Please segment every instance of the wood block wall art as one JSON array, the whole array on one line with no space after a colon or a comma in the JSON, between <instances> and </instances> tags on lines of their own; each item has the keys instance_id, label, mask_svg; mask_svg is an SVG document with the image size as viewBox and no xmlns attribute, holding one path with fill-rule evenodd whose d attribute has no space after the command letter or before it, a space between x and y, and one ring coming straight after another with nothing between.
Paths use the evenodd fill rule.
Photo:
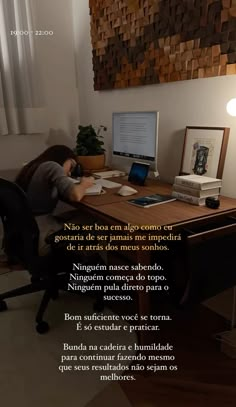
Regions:
<instances>
[{"instance_id":1,"label":"wood block wall art","mask_svg":"<svg viewBox=\"0 0 236 407\"><path fill-rule=\"evenodd\" d=\"M91 30L91 36L93 51L94 89L101 90L168 82L217 76L236 74L236 0L98 0L90 0Z\"/></svg>"}]
</instances>

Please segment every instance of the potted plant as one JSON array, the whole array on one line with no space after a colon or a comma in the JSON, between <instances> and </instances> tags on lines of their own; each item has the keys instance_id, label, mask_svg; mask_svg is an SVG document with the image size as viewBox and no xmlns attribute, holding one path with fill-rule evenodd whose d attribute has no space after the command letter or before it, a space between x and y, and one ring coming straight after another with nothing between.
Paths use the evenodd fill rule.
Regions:
<instances>
[{"instance_id":1,"label":"potted plant","mask_svg":"<svg viewBox=\"0 0 236 407\"><path fill-rule=\"evenodd\" d=\"M105 131L108 129L104 126L100 125L96 131L92 125L84 126L79 125L78 129L79 129L76 140L76 146L75 151L78 156L78 160L79 162L85 170L96 170L104 168L105 164L105 151L104 147L103 136L101 135L101 131Z\"/></svg>"}]
</instances>

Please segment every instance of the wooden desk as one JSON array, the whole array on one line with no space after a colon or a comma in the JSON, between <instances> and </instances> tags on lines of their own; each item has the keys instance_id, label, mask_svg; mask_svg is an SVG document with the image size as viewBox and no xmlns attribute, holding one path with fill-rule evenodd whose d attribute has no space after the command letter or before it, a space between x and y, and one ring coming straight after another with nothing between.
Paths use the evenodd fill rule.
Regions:
<instances>
[{"instance_id":1,"label":"wooden desk","mask_svg":"<svg viewBox=\"0 0 236 407\"><path fill-rule=\"evenodd\" d=\"M149 181L149 184L145 186L135 186L138 191L138 194L126 197L119 196L117 192L120 188L110 189L106 189L106 194L99 196L86 196L81 203L95 212L100 215L104 214L108 221L124 224L129 223L139 225L145 224L150 225L154 223L158 225L179 225L195 221L198 222L202 219L214 217L232 211L236 211L236 199L221 197L220 207L217 209L210 209L205 206L198 206L176 200L171 202L155 206L145 209L132 206L126 202L129 199L143 196L154 193L170 195L172 186L168 184L164 184L157 181L153 182ZM123 181L116 178L114 178L117 182ZM127 182L123 182L124 184L133 186Z\"/></svg>"},{"instance_id":2,"label":"wooden desk","mask_svg":"<svg viewBox=\"0 0 236 407\"><path fill-rule=\"evenodd\" d=\"M132 197L122 197L116 194L119 188L107 190L106 194L99 196L89 196L85 197L82 203L88 212L99 222L110 225L117 224L124 225L128 224L137 225L172 225L175 232L182 231L186 232L186 241L185 248L189 253L193 246L203 242L209 241L217 237L221 238L236 233L236 199L221 197L220 202L220 208L215 210L202 206L197 206L179 201L174 201L144 209L133 206L125 202ZM141 196L153 193L167 194L171 194L171 186L167 184L163 184L157 181L153 182L149 181L148 185L144 187L134 187L139 191L134 197ZM150 264L152 253L151 251L132 251L125 254L126 258L135 263L146 264ZM138 292L139 315L147 315L150 311L150 297L142 292ZM182 252L180 258L178 259L180 266L176 268L177 272L181 272L185 265L186 270L190 265L188 252L184 258ZM108 251L109 259L109 263L114 263L114 257L117 253ZM145 335L141 335L140 341L145 343ZM127 181L122 182L128 185ZM119 181L116 177L115 181Z\"/></svg>"}]
</instances>

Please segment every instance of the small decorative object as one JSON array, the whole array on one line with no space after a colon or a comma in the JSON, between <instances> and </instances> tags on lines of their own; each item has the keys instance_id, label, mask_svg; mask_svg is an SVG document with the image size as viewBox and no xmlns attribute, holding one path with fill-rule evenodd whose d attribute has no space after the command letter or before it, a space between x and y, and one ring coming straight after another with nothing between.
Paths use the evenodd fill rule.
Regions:
<instances>
[{"instance_id":1,"label":"small decorative object","mask_svg":"<svg viewBox=\"0 0 236 407\"><path fill-rule=\"evenodd\" d=\"M181 166L180 175L194 174L204 176L222 179L224 165L230 129L222 127L197 127L187 126L186 129Z\"/></svg>"},{"instance_id":2,"label":"small decorative object","mask_svg":"<svg viewBox=\"0 0 236 407\"><path fill-rule=\"evenodd\" d=\"M105 164L105 151L104 147L103 136L101 135L101 131L105 131L108 129L104 126L100 125L96 131L92 125L84 126L79 125L79 131L77 135L75 152L78 156L78 160L79 162L85 170L98 170L104 168Z\"/></svg>"},{"instance_id":3,"label":"small decorative object","mask_svg":"<svg viewBox=\"0 0 236 407\"><path fill-rule=\"evenodd\" d=\"M218 209L220 205L220 200L215 197L207 197L206 200L206 206L212 209Z\"/></svg>"}]
</instances>

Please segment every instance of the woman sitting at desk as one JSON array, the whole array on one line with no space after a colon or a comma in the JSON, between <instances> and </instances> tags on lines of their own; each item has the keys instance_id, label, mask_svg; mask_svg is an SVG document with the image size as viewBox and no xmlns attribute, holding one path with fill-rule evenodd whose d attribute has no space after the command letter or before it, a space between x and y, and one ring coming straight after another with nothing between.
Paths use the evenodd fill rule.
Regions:
<instances>
[{"instance_id":1,"label":"woman sitting at desk","mask_svg":"<svg viewBox=\"0 0 236 407\"><path fill-rule=\"evenodd\" d=\"M43 249L48 250L48 246L45 246L45 239L47 235L57 230L61 229L63 224L56 220L52 215L52 213L60 199L72 202L79 202L84 197L86 189L93 185L94 177L82 177L79 184L74 183L70 176L76 165L76 156L71 149L63 145L56 145L49 148L22 168L16 179L16 183L24 190L27 195L33 213L36 217L40 232L40 242L39 246L40 254L43 254Z\"/></svg>"}]
</instances>

